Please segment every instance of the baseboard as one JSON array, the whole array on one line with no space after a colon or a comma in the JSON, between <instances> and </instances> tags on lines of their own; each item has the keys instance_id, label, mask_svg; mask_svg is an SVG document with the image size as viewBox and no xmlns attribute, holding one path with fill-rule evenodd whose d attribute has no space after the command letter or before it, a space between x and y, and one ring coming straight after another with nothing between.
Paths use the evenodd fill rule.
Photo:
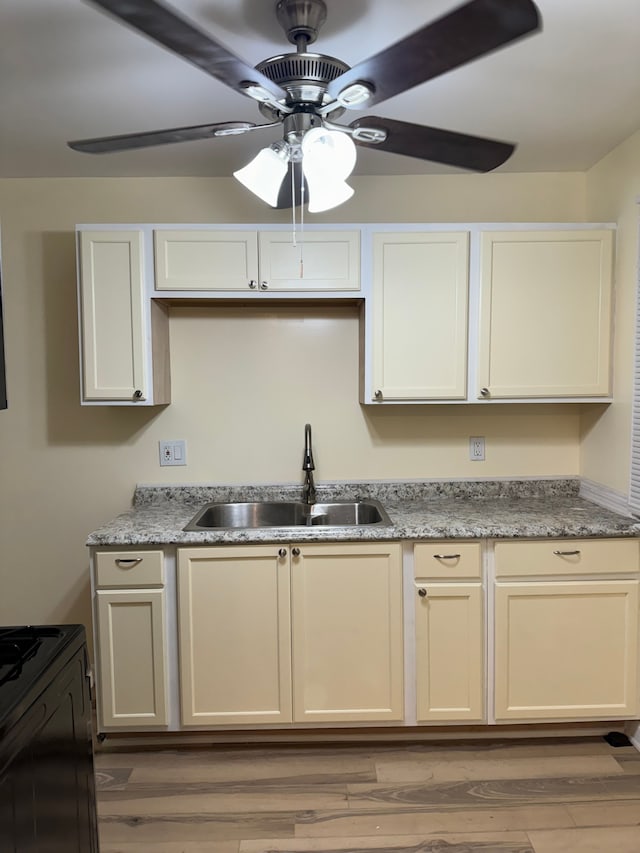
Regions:
<instances>
[{"instance_id":1,"label":"baseboard","mask_svg":"<svg viewBox=\"0 0 640 853\"><path fill-rule=\"evenodd\" d=\"M612 511L630 518L632 515L629 505L628 496L613 489L591 480L584 478L580 478L579 496Z\"/></svg>"}]
</instances>

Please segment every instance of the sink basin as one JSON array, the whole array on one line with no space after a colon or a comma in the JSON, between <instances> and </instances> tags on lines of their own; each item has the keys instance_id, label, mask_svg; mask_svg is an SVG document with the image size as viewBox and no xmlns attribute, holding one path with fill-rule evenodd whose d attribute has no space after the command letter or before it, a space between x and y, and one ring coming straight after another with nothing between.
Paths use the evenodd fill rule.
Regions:
<instances>
[{"instance_id":1,"label":"sink basin","mask_svg":"<svg viewBox=\"0 0 640 853\"><path fill-rule=\"evenodd\" d=\"M306 527L321 526L346 527L366 525L387 525L391 523L389 517L380 503L374 500L367 501L319 503L308 505L302 502L289 501L239 502L212 502L202 507L185 527L184 531L200 531L210 529L249 529L279 527Z\"/></svg>"}]
</instances>

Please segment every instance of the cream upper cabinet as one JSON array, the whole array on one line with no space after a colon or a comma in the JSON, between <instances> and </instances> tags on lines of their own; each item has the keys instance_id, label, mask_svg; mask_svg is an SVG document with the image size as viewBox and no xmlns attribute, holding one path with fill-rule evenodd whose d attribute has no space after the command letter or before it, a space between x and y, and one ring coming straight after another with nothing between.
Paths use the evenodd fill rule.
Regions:
<instances>
[{"instance_id":1,"label":"cream upper cabinet","mask_svg":"<svg viewBox=\"0 0 640 853\"><path fill-rule=\"evenodd\" d=\"M292 720L291 701L290 578L288 549L274 545L238 547L182 548L178 550L178 612L181 712L183 726L202 725L284 723Z\"/></svg>"},{"instance_id":2,"label":"cream upper cabinet","mask_svg":"<svg viewBox=\"0 0 640 853\"><path fill-rule=\"evenodd\" d=\"M293 714L295 722L328 722L401 721L403 717L403 629L401 547L394 543L346 543L342 544L306 544L293 547L291 561L292 596Z\"/></svg>"},{"instance_id":3,"label":"cream upper cabinet","mask_svg":"<svg viewBox=\"0 0 640 853\"><path fill-rule=\"evenodd\" d=\"M567 540L551 542L498 542L495 546L496 570L495 601L495 721L608 719L637 716L640 706L637 693L638 641L638 540Z\"/></svg>"},{"instance_id":4,"label":"cream upper cabinet","mask_svg":"<svg viewBox=\"0 0 640 853\"><path fill-rule=\"evenodd\" d=\"M612 231L582 230L484 232L481 236L480 327L477 397L488 399L511 398L541 398L606 397L610 392L611 305L612 291Z\"/></svg>"},{"instance_id":5,"label":"cream upper cabinet","mask_svg":"<svg viewBox=\"0 0 640 853\"><path fill-rule=\"evenodd\" d=\"M164 404L170 401L168 334L168 314L163 306L150 302L145 293L143 234L140 230L82 230L78 234L79 272L79 295L82 403L127 405Z\"/></svg>"},{"instance_id":6,"label":"cream upper cabinet","mask_svg":"<svg viewBox=\"0 0 640 853\"><path fill-rule=\"evenodd\" d=\"M306 230L299 232L294 243L291 230L226 230L208 228L196 230L172 230L158 229L154 231L156 291L238 291L259 293L269 291L358 291L360 287L360 240L358 231L326 231Z\"/></svg>"},{"instance_id":7,"label":"cream upper cabinet","mask_svg":"<svg viewBox=\"0 0 640 853\"><path fill-rule=\"evenodd\" d=\"M481 548L478 542L431 542L414 544L417 723L455 722L480 722L484 720L484 659L485 655L484 600L482 577Z\"/></svg>"},{"instance_id":8,"label":"cream upper cabinet","mask_svg":"<svg viewBox=\"0 0 640 853\"><path fill-rule=\"evenodd\" d=\"M167 638L163 554L158 551L126 551L122 552L99 552L94 555L94 575L95 579L94 616L96 629L97 683L96 700L99 731L109 728L131 729L166 726L168 722L167 684Z\"/></svg>"},{"instance_id":9,"label":"cream upper cabinet","mask_svg":"<svg viewBox=\"0 0 640 853\"><path fill-rule=\"evenodd\" d=\"M239 725L298 722L403 720L403 643L401 554L399 544L348 544L282 546L278 545L183 548L178 549L178 615L182 721L184 726Z\"/></svg>"},{"instance_id":10,"label":"cream upper cabinet","mask_svg":"<svg viewBox=\"0 0 640 853\"><path fill-rule=\"evenodd\" d=\"M373 367L370 387L366 393L370 400L460 400L466 398L468 296L469 288L469 238L466 232L416 232L386 233L372 234L373 267L371 359Z\"/></svg>"}]
</instances>

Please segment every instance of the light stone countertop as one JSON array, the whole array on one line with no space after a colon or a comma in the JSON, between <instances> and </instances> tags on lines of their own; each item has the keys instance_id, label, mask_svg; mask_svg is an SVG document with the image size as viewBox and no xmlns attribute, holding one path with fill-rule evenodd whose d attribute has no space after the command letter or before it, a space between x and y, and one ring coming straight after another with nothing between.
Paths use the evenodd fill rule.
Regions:
<instances>
[{"instance_id":1,"label":"light stone countertop","mask_svg":"<svg viewBox=\"0 0 640 853\"><path fill-rule=\"evenodd\" d=\"M198 532L185 532L183 528L203 505L211 501L246 500L301 499L300 485L248 486L138 486L134 496L133 507L91 533L86 543L91 546L141 546L303 542L502 538L624 537L640 535L640 520L615 513L579 496L579 481L571 479L532 480L318 484L318 501L376 498L382 503L392 522L390 526L332 527L302 527L246 529L220 529Z\"/></svg>"}]
</instances>

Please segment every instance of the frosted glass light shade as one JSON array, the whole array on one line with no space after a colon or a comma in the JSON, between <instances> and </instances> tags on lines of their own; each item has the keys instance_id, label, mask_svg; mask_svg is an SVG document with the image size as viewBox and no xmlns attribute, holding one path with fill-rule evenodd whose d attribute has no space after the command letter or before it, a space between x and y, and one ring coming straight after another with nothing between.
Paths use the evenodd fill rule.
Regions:
<instances>
[{"instance_id":1,"label":"frosted glass light shade","mask_svg":"<svg viewBox=\"0 0 640 853\"><path fill-rule=\"evenodd\" d=\"M288 158L287 153L279 152L273 147L268 147L261 150L254 159L241 169L234 172L233 176L252 192L272 207L276 207L280 188L288 169Z\"/></svg>"},{"instance_id":2,"label":"frosted glass light shade","mask_svg":"<svg viewBox=\"0 0 640 853\"><path fill-rule=\"evenodd\" d=\"M302 141L303 167L306 177L310 174L322 174L333 180L344 180L351 174L356 162L356 147L350 136L346 133L327 130L321 127L317 127L308 131Z\"/></svg>"},{"instance_id":3,"label":"frosted glass light shade","mask_svg":"<svg viewBox=\"0 0 640 853\"><path fill-rule=\"evenodd\" d=\"M308 209L310 213L322 212L333 208L343 203L353 196L354 190L343 180L335 181L320 180L307 176L308 194L309 198Z\"/></svg>"},{"instance_id":4,"label":"frosted glass light shade","mask_svg":"<svg viewBox=\"0 0 640 853\"><path fill-rule=\"evenodd\" d=\"M340 205L353 195L354 191L345 181L354 168L356 160L356 147L349 135L338 131L329 131L319 127L306 132L302 142L302 163L309 190L308 210L313 213L324 211Z\"/></svg>"}]
</instances>

